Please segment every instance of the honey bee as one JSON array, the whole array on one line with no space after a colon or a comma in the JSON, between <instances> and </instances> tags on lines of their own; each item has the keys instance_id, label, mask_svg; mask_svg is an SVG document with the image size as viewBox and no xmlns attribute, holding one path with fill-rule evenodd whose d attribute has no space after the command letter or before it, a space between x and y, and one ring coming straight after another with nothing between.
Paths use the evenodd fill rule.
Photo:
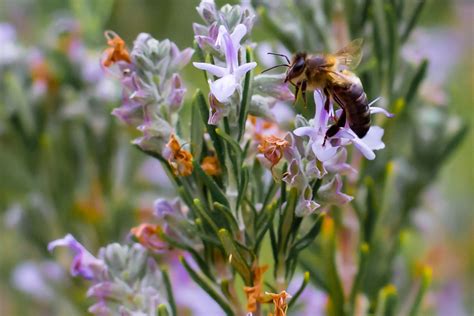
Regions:
<instances>
[{"instance_id":1,"label":"honey bee","mask_svg":"<svg viewBox=\"0 0 474 316\"><path fill-rule=\"evenodd\" d=\"M350 127L358 137L362 138L366 135L370 127L370 116L369 105L367 97L360 80L354 73L349 70L357 67L362 58L362 53L361 49L363 41L362 39L356 39L340 50L333 54L322 53L314 54L308 54L304 52L299 52L294 55L291 62L284 54L268 53L286 58L287 64L283 64L272 67L264 71L267 71L277 67L284 66L288 67L286 74L285 81L295 86L295 103L300 92L306 105L306 91L313 91L318 89L323 92L326 97L324 108L328 113L331 99L335 101L343 111L337 122L328 129L326 133L326 139L333 136L338 132L340 128L345 126L347 120Z\"/></svg>"}]
</instances>

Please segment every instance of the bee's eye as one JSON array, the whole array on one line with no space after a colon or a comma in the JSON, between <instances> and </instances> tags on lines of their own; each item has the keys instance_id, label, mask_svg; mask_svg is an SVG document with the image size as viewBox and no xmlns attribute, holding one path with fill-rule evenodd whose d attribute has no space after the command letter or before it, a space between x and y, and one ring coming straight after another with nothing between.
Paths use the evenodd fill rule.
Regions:
<instances>
[{"instance_id":1,"label":"bee's eye","mask_svg":"<svg viewBox=\"0 0 474 316\"><path fill-rule=\"evenodd\" d=\"M305 64L305 60L301 58L295 63L295 64L292 69L294 73L300 73L303 69Z\"/></svg>"}]
</instances>

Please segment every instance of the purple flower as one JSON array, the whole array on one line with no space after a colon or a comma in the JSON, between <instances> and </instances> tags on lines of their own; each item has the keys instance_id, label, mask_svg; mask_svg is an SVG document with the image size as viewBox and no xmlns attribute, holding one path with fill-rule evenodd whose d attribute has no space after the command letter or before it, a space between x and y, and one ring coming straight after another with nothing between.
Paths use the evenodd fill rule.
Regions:
<instances>
[{"instance_id":1,"label":"purple flower","mask_svg":"<svg viewBox=\"0 0 474 316\"><path fill-rule=\"evenodd\" d=\"M336 174L330 181L322 185L318 190L318 200L325 205L342 205L347 203L351 201L353 197L343 193L341 191L343 183L340 175Z\"/></svg>"},{"instance_id":2,"label":"purple flower","mask_svg":"<svg viewBox=\"0 0 474 316\"><path fill-rule=\"evenodd\" d=\"M385 146L381 139L384 133L383 129L377 126L371 126L366 136L361 139L350 129L348 121L345 126L338 131L335 136L328 138L325 143L326 133L330 126L329 119L331 115L339 117L343 110L334 111L331 104L329 113L324 110L324 101L320 92L315 91L314 95L316 107L316 111L315 116L312 122L314 126L307 126L298 128L294 130L294 134L301 137L307 135L310 139L310 145L318 160L324 162L334 157L340 148L352 144L369 160L373 160L375 156L374 150L383 149ZM388 117L393 116L382 108L374 107L370 107L370 113L383 113Z\"/></svg>"},{"instance_id":3,"label":"purple flower","mask_svg":"<svg viewBox=\"0 0 474 316\"><path fill-rule=\"evenodd\" d=\"M313 191L311 187L312 186L307 185L300 196L295 211L296 216L306 216L311 214L315 212L316 209L320 207L320 205L314 201L313 200Z\"/></svg>"},{"instance_id":4,"label":"purple flower","mask_svg":"<svg viewBox=\"0 0 474 316\"><path fill-rule=\"evenodd\" d=\"M230 98L238 88L240 88L242 78L244 77L246 73L256 67L256 62L246 63L239 66L238 59L238 52L240 48L240 42L247 32L247 28L242 24L238 24L233 33L229 34L228 30L224 26L220 26L217 41L221 47L225 47L226 67L221 67L216 65L205 63L192 63L196 68L204 70L215 76L220 78L210 83L210 89L212 94L219 102L224 103L229 102Z\"/></svg>"},{"instance_id":5,"label":"purple flower","mask_svg":"<svg viewBox=\"0 0 474 316\"><path fill-rule=\"evenodd\" d=\"M85 249L71 234L67 234L64 238L55 240L48 244L48 250L51 252L55 248L59 246L65 246L74 252L75 256L71 265L70 270L72 276L77 276L79 275L86 279L92 280L101 278L106 269L106 265L102 260L98 259Z\"/></svg>"}]
</instances>

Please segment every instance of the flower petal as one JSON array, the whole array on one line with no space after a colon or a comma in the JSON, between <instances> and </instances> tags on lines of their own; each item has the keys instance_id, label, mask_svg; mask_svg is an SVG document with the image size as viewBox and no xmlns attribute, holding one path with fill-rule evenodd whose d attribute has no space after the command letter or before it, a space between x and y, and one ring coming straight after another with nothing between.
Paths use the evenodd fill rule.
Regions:
<instances>
[{"instance_id":1,"label":"flower petal","mask_svg":"<svg viewBox=\"0 0 474 316\"><path fill-rule=\"evenodd\" d=\"M252 62L250 63L246 63L241 65L235 69L234 74L234 75L238 81L242 79L240 78L243 78L247 72L255 68L257 64L255 63L257 62Z\"/></svg>"},{"instance_id":2,"label":"flower petal","mask_svg":"<svg viewBox=\"0 0 474 316\"><path fill-rule=\"evenodd\" d=\"M384 134L384 130L380 127L376 126L372 126L367 133L362 139L362 140L367 146L373 150L377 150L385 148L385 144L383 143L382 138Z\"/></svg>"},{"instance_id":3,"label":"flower petal","mask_svg":"<svg viewBox=\"0 0 474 316\"><path fill-rule=\"evenodd\" d=\"M222 77L229 73L228 72L226 68L221 67L214 65L206 63L203 63L193 62L193 64L196 68L209 72L209 73L218 77Z\"/></svg>"},{"instance_id":4,"label":"flower petal","mask_svg":"<svg viewBox=\"0 0 474 316\"><path fill-rule=\"evenodd\" d=\"M226 75L221 78L211 83L210 84L210 88L211 92L219 102L223 103L227 102L230 97L235 91L237 87L237 84L234 76L232 75Z\"/></svg>"},{"instance_id":5,"label":"flower petal","mask_svg":"<svg viewBox=\"0 0 474 316\"><path fill-rule=\"evenodd\" d=\"M382 113L387 117L391 118L392 117L395 115L389 112L385 109L380 107L370 107L370 112L371 114Z\"/></svg>"},{"instance_id":6,"label":"flower petal","mask_svg":"<svg viewBox=\"0 0 474 316\"><path fill-rule=\"evenodd\" d=\"M240 46L240 42L247 32L247 27L243 24L238 24L234 29L234 30L230 36L233 44L235 48L239 48Z\"/></svg>"}]
</instances>

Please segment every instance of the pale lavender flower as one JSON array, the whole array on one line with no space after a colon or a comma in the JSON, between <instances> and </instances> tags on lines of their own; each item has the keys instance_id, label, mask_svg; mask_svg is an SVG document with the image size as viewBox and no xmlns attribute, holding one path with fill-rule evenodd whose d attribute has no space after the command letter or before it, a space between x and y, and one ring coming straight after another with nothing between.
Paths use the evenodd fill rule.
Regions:
<instances>
[{"instance_id":1,"label":"pale lavender flower","mask_svg":"<svg viewBox=\"0 0 474 316\"><path fill-rule=\"evenodd\" d=\"M218 40L218 32L221 26L224 26L230 33L234 33L236 27L241 24L245 26L247 30L247 34L249 34L255 21L256 16L249 7L242 7L238 5L224 5L221 9L217 9L213 0L203 0L196 9L205 23L205 25L194 23L193 28L196 41L201 49L208 53L210 53L221 60L224 55L224 51Z\"/></svg>"},{"instance_id":2,"label":"pale lavender flower","mask_svg":"<svg viewBox=\"0 0 474 316\"><path fill-rule=\"evenodd\" d=\"M334 136L329 138L325 143L326 133L330 126L329 119L331 115L338 117L342 112L339 110L335 112L331 105L329 113L324 110L324 101L320 92L315 91L314 96L316 107L315 116L312 122L312 126L301 127L294 130L294 134L301 137L308 136L310 140L309 143L318 160L324 162L334 157L340 148L352 144L369 160L373 160L375 156L374 150L384 149L385 145L382 141L383 129L377 126L371 126L366 136L361 139L350 129L348 121L345 127L341 128ZM370 114L378 113L382 113L389 117L393 116L384 109L377 107L370 107Z\"/></svg>"},{"instance_id":3,"label":"pale lavender flower","mask_svg":"<svg viewBox=\"0 0 474 316\"><path fill-rule=\"evenodd\" d=\"M16 289L28 294L40 301L46 301L53 300L55 296L53 285L63 280L65 276L62 269L57 263L50 261L37 262L29 261L24 261L16 266L11 275L11 280L12 284Z\"/></svg>"},{"instance_id":4,"label":"pale lavender flower","mask_svg":"<svg viewBox=\"0 0 474 316\"><path fill-rule=\"evenodd\" d=\"M332 179L325 183L319 188L317 193L318 199L322 204L327 205L342 205L347 203L351 201L353 197L343 193L341 191L343 183L340 175L336 174Z\"/></svg>"},{"instance_id":5,"label":"pale lavender flower","mask_svg":"<svg viewBox=\"0 0 474 316\"><path fill-rule=\"evenodd\" d=\"M238 52L240 48L240 42L247 32L247 28L242 24L238 24L233 33L229 34L228 30L223 26L219 27L219 32L217 40L221 46L225 48L226 67L221 67L216 65L205 63L193 63L194 66L199 69L204 70L217 77L219 77L219 79L209 83L212 95L221 103L227 103L236 90L241 89L241 81L247 72L256 67L256 62L246 63L239 66L238 57Z\"/></svg>"},{"instance_id":6,"label":"pale lavender flower","mask_svg":"<svg viewBox=\"0 0 474 316\"><path fill-rule=\"evenodd\" d=\"M296 216L307 216L314 213L316 209L320 207L320 204L316 203L313 199L313 191L310 185L307 185L303 190L303 191L299 198L298 203L295 209L296 210L295 212Z\"/></svg>"},{"instance_id":7,"label":"pale lavender flower","mask_svg":"<svg viewBox=\"0 0 474 316\"><path fill-rule=\"evenodd\" d=\"M93 279L98 279L102 277L106 270L106 266L103 261L95 257L80 244L71 234L67 234L64 238L55 240L48 244L48 249L51 253L55 248L59 246L64 246L69 248L73 253L74 251L75 256L71 265L70 270L72 276L80 276L86 279L92 280Z\"/></svg>"},{"instance_id":8,"label":"pale lavender flower","mask_svg":"<svg viewBox=\"0 0 474 316\"><path fill-rule=\"evenodd\" d=\"M132 142L145 150L161 153L170 136L174 131L173 127L178 119L177 114L182 105L186 90L178 73L190 60L194 51L189 48L180 51L174 43L168 40L159 41L146 33L140 33L135 41L131 56L132 63L120 62L113 66L119 69L122 88L122 106L113 110L112 114L127 124L135 127L144 134Z\"/></svg>"},{"instance_id":9,"label":"pale lavender flower","mask_svg":"<svg viewBox=\"0 0 474 316\"><path fill-rule=\"evenodd\" d=\"M0 50L0 66L10 64L18 60L22 57L22 51L18 45L16 37L16 32L15 28L11 25L7 23L0 23L0 43L2 43L2 47Z\"/></svg>"}]
</instances>

